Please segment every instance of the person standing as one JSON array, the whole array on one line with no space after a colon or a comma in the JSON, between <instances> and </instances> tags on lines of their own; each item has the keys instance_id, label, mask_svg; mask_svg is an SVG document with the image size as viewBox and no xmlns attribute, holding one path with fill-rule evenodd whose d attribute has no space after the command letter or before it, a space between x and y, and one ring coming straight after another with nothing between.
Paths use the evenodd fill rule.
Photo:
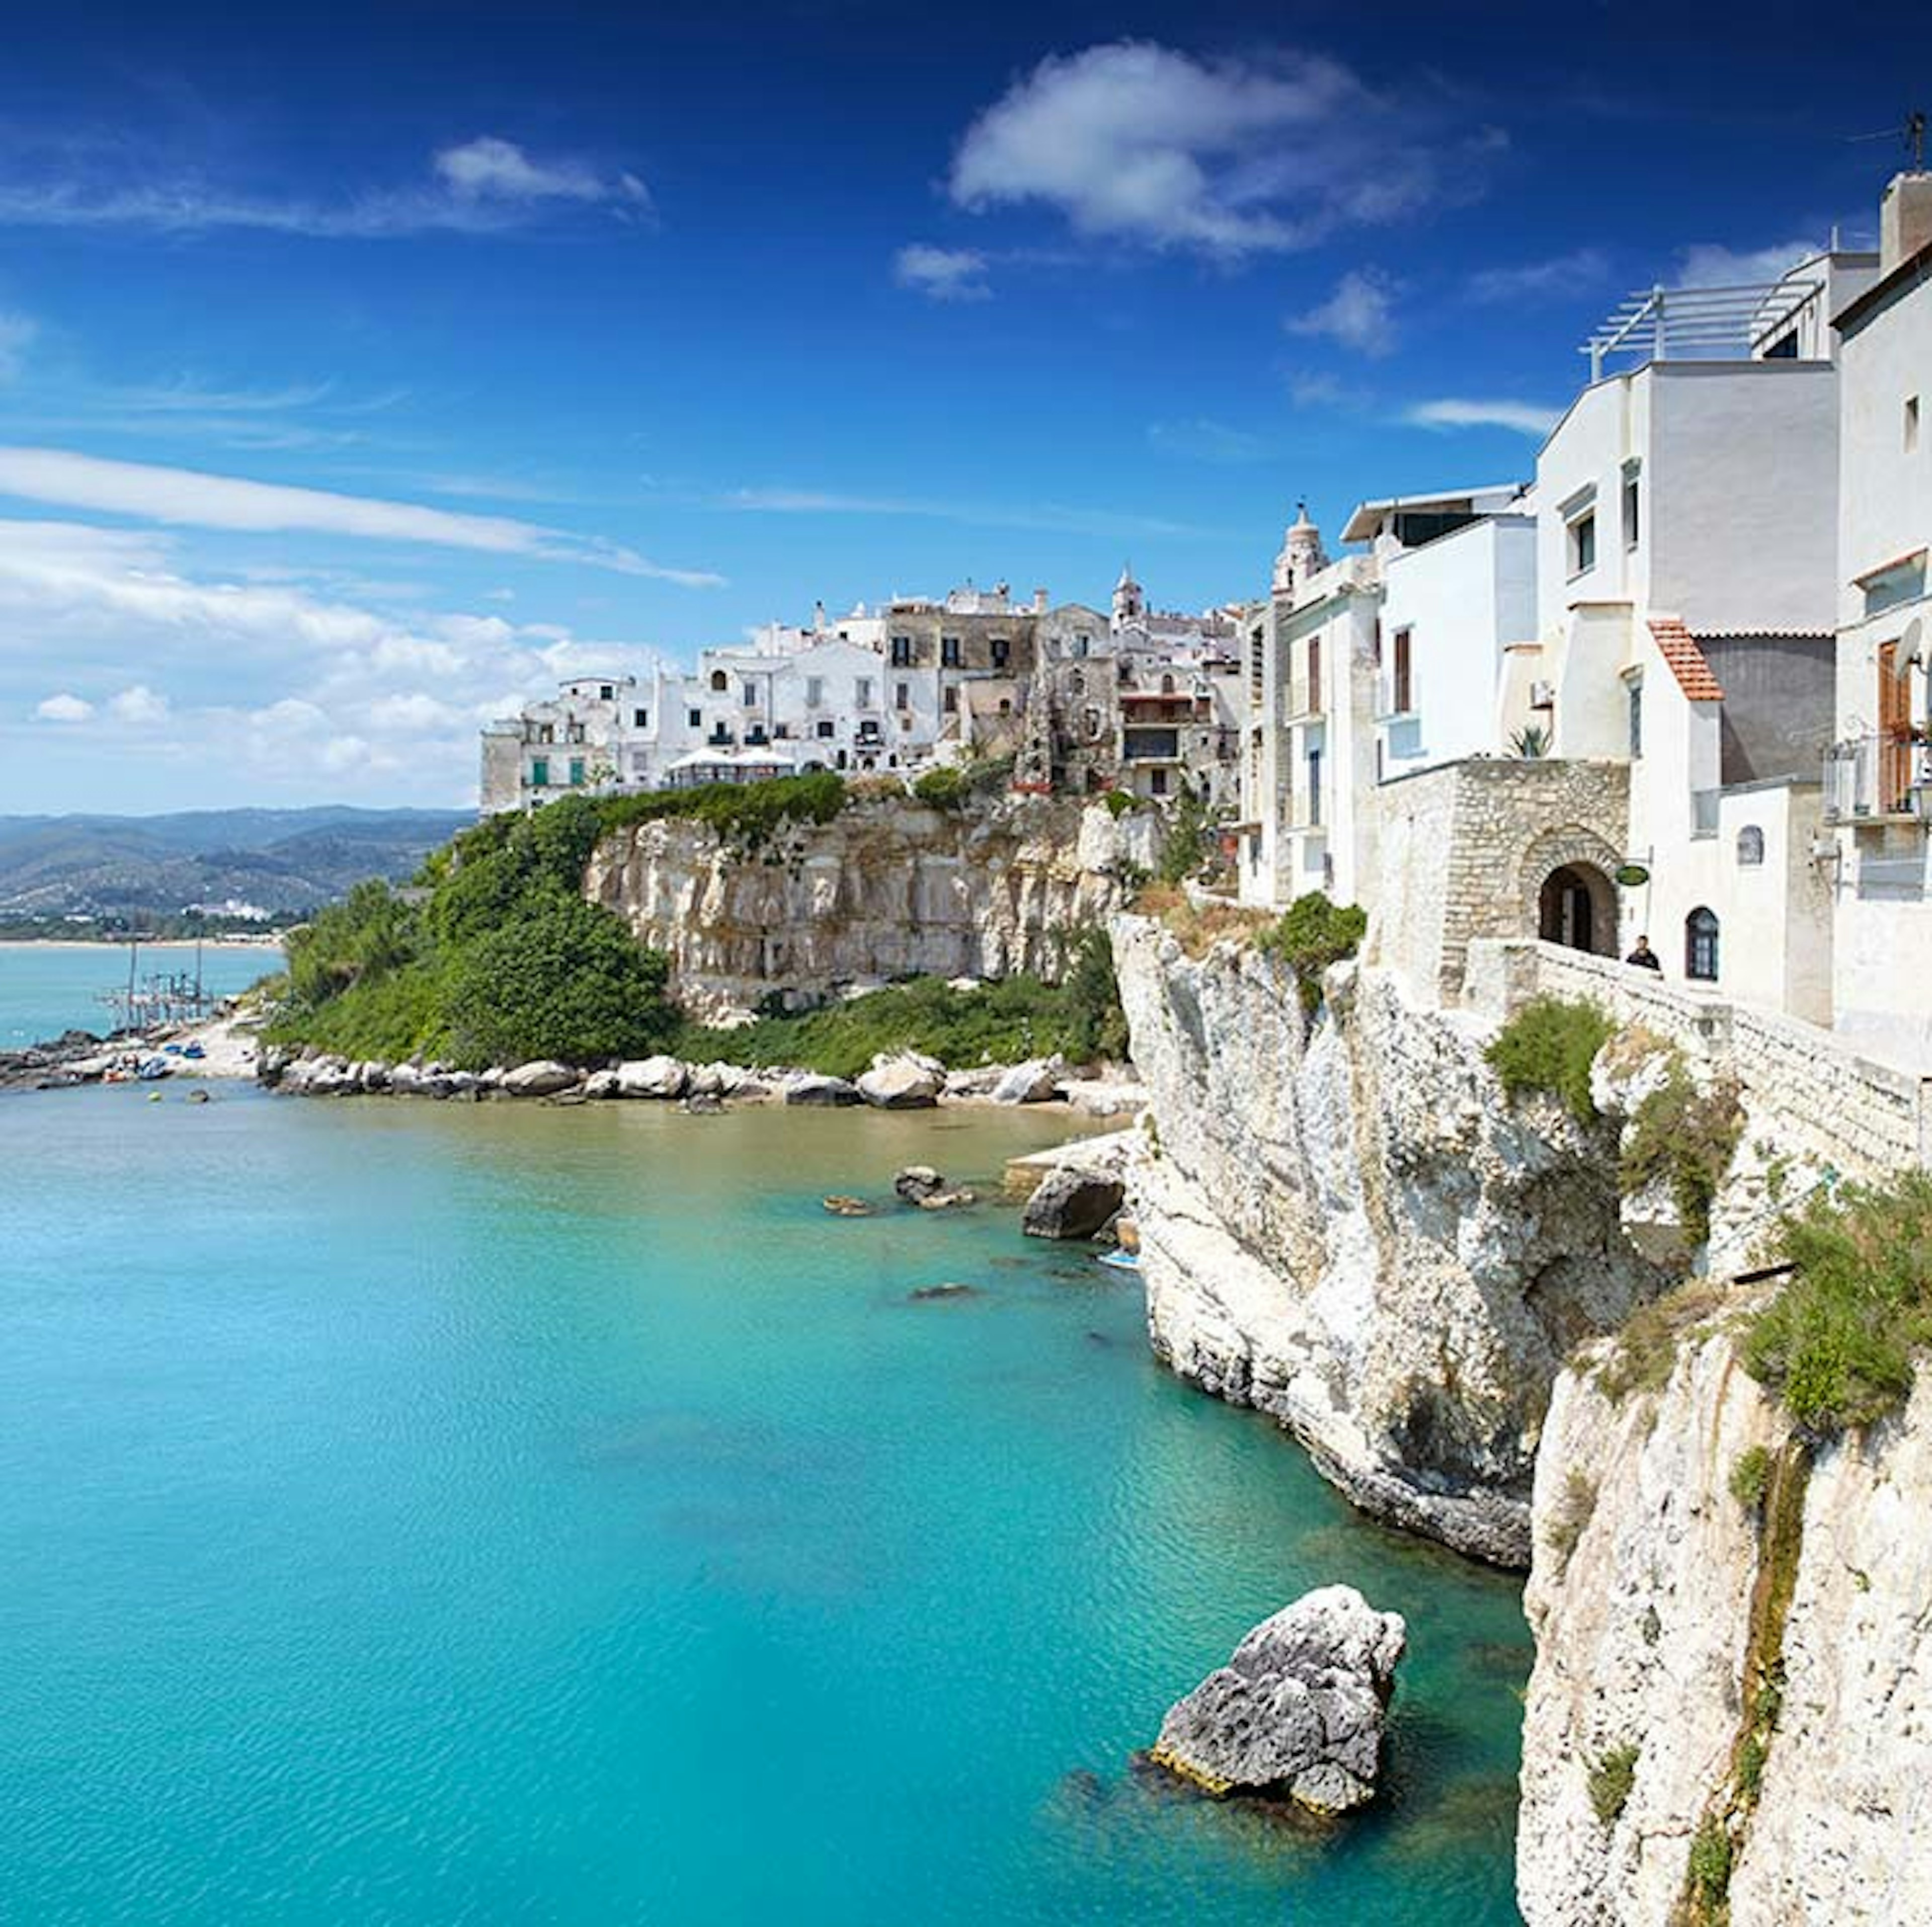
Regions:
<instances>
[{"instance_id":1,"label":"person standing","mask_svg":"<svg viewBox=\"0 0 1932 1927\"><path fill-rule=\"evenodd\" d=\"M1639 934L1634 947L1624 959L1625 963L1661 974L1661 962L1649 947L1647 935Z\"/></svg>"}]
</instances>

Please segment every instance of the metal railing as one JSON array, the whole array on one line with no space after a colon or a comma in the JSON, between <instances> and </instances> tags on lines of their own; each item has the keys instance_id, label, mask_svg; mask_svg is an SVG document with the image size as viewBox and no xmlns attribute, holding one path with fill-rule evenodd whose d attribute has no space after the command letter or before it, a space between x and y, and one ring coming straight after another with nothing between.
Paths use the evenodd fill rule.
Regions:
<instances>
[{"instance_id":1,"label":"metal railing","mask_svg":"<svg viewBox=\"0 0 1932 1927\"><path fill-rule=\"evenodd\" d=\"M1932 746L1914 742L1906 735L1873 733L1847 739L1832 746L1824 756L1822 774L1823 813L1827 822L1928 816L1927 793L1932 789Z\"/></svg>"},{"instance_id":2,"label":"metal railing","mask_svg":"<svg viewBox=\"0 0 1932 1927\"><path fill-rule=\"evenodd\" d=\"M1602 379L1606 359L1613 356L1631 356L1640 360L1748 359L1796 325L1807 308L1821 297L1824 284L1819 280L1787 280L1727 287L1666 289L1659 286L1629 294L1579 350L1590 359L1592 382Z\"/></svg>"}]
</instances>

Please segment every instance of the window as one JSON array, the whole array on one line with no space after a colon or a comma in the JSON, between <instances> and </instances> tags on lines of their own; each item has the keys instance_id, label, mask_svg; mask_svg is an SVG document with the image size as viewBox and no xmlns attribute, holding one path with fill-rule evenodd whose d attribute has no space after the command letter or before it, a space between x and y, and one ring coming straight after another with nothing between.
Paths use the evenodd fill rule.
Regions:
<instances>
[{"instance_id":1,"label":"window","mask_svg":"<svg viewBox=\"0 0 1932 1927\"><path fill-rule=\"evenodd\" d=\"M789 723L780 722L775 724L773 733L776 740L786 740L790 739L790 732Z\"/></svg>"},{"instance_id":2,"label":"window","mask_svg":"<svg viewBox=\"0 0 1932 1927\"><path fill-rule=\"evenodd\" d=\"M710 688L715 692L724 692L728 689L728 677L722 669L712 672L710 680Z\"/></svg>"},{"instance_id":3,"label":"window","mask_svg":"<svg viewBox=\"0 0 1932 1927\"><path fill-rule=\"evenodd\" d=\"M992 667L998 671L1008 668L1010 653L1010 644L1006 638L992 638L988 645Z\"/></svg>"},{"instance_id":4,"label":"window","mask_svg":"<svg viewBox=\"0 0 1932 1927\"><path fill-rule=\"evenodd\" d=\"M890 641L890 663L894 667L910 666L914 662L913 640L910 635L898 635L892 636Z\"/></svg>"},{"instance_id":5,"label":"window","mask_svg":"<svg viewBox=\"0 0 1932 1927\"><path fill-rule=\"evenodd\" d=\"M872 707L872 682L870 677L862 677L854 679L854 707L862 710Z\"/></svg>"},{"instance_id":6,"label":"window","mask_svg":"<svg viewBox=\"0 0 1932 1927\"><path fill-rule=\"evenodd\" d=\"M1085 694L1085 682L1084 672L1076 671L1069 677L1068 686L1070 695L1077 698Z\"/></svg>"},{"instance_id":7,"label":"window","mask_svg":"<svg viewBox=\"0 0 1932 1927\"><path fill-rule=\"evenodd\" d=\"M1765 843L1762 830L1756 825L1747 825L1740 830L1736 841L1736 861L1740 867L1762 866L1765 860Z\"/></svg>"},{"instance_id":8,"label":"window","mask_svg":"<svg viewBox=\"0 0 1932 1927\"><path fill-rule=\"evenodd\" d=\"M830 740L835 735L835 725L830 719L821 719L815 724L816 737L820 740Z\"/></svg>"},{"instance_id":9,"label":"window","mask_svg":"<svg viewBox=\"0 0 1932 1927\"><path fill-rule=\"evenodd\" d=\"M1412 629L1406 626L1396 629L1394 638L1393 709L1396 713L1406 714L1414 708L1412 678Z\"/></svg>"},{"instance_id":10,"label":"window","mask_svg":"<svg viewBox=\"0 0 1932 1927\"><path fill-rule=\"evenodd\" d=\"M1161 676L1160 693L1163 695L1172 695L1175 692L1174 678L1172 674L1164 674Z\"/></svg>"},{"instance_id":11,"label":"window","mask_svg":"<svg viewBox=\"0 0 1932 1927\"><path fill-rule=\"evenodd\" d=\"M1378 615L1375 620L1372 636L1372 661L1374 667L1379 670L1383 662L1383 630L1381 620Z\"/></svg>"},{"instance_id":12,"label":"window","mask_svg":"<svg viewBox=\"0 0 1932 1927\"><path fill-rule=\"evenodd\" d=\"M1156 797L1166 797L1168 792L1168 772L1166 767L1156 767L1150 772L1151 794Z\"/></svg>"},{"instance_id":13,"label":"window","mask_svg":"<svg viewBox=\"0 0 1932 1927\"><path fill-rule=\"evenodd\" d=\"M1311 825L1319 826L1322 819L1322 752L1318 747L1307 750L1306 760L1308 800L1306 821Z\"/></svg>"},{"instance_id":14,"label":"window","mask_svg":"<svg viewBox=\"0 0 1932 1927\"><path fill-rule=\"evenodd\" d=\"M1075 638L1075 654L1082 658L1085 658L1089 655L1090 649L1090 636L1087 632L1078 632Z\"/></svg>"},{"instance_id":15,"label":"window","mask_svg":"<svg viewBox=\"0 0 1932 1927\"><path fill-rule=\"evenodd\" d=\"M1920 416L1920 402L1918 396L1907 398L1904 404L1904 451L1907 455L1916 452L1918 443Z\"/></svg>"},{"instance_id":16,"label":"window","mask_svg":"<svg viewBox=\"0 0 1932 1927\"><path fill-rule=\"evenodd\" d=\"M702 726L702 713L700 709L694 707L688 710L687 716L688 727L694 730Z\"/></svg>"},{"instance_id":17,"label":"window","mask_svg":"<svg viewBox=\"0 0 1932 1927\"><path fill-rule=\"evenodd\" d=\"M1321 648L1321 638L1317 635L1309 638L1306 659L1306 710L1318 713L1322 707Z\"/></svg>"},{"instance_id":18,"label":"window","mask_svg":"<svg viewBox=\"0 0 1932 1927\"><path fill-rule=\"evenodd\" d=\"M609 684L600 685L600 699L608 701L614 698L614 686Z\"/></svg>"},{"instance_id":19,"label":"window","mask_svg":"<svg viewBox=\"0 0 1932 1927\"><path fill-rule=\"evenodd\" d=\"M901 711L909 710L910 706L910 684L902 680L895 685L895 707Z\"/></svg>"},{"instance_id":20,"label":"window","mask_svg":"<svg viewBox=\"0 0 1932 1927\"><path fill-rule=\"evenodd\" d=\"M808 708L820 707L823 701L824 689L823 678L817 677L808 677L806 680L805 702Z\"/></svg>"},{"instance_id":21,"label":"window","mask_svg":"<svg viewBox=\"0 0 1932 1927\"><path fill-rule=\"evenodd\" d=\"M633 727L638 729L643 730L649 728L649 712L646 707L635 707L633 711Z\"/></svg>"},{"instance_id":22,"label":"window","mask_svg":"<svg viewBox=\"0 0 1932 1927\"><path fill-rule=\"evenodd\" d=\"M758 698L755 683L747 678L741 682L741 701L743 707L748 708L757 707Z\"/></svg>"},{"instance_id":23,"label":"window","mask_svg":"<svg viewBox=\"0 0 1932 1927\"><path fill-rule=\"evenodd\" d=\"M1719 974L1719 922L1714 914L1708 908L1700 906L1690 912L1685 922L1685 973L1688 978L1695 981L1715 982Z\"/></svg>"},{"instance_id":24,"label":"window","mask_svg":"<svg viewBox=\"0 0 1932 1927\"><path fill-rule=\"evenodd\" d=\"M532 787L548 787L550 780L548 761L547 758L532 759L530 779Z\"/></svg>"},{"instance_id":25,"label":"window","mask_svg":"<svg viewBox=\"0 0 1932 1927\"><path fill-rule=\"evenodd\" d=\"M1627 686L1627 714L1628 754L1632 759L1640 758L1642 754L1642 684L1640 675L1629 678Z\"/></svg>"},{"instance_id":26,"label":"window","mask_svg":"<svg viewBox=\"0 0 1932 1927\"><path fill-rule=\"evenodd\" d=\"M942 707L944 713L950 715L956 714L958 708L958 691L956 685L947 685L943 691Z\"/></svg>"},{"instance_id":27,"label":"window","mask_svg":"<svg viewBox=\"0 0 1932 1927\"><path fill-rule=\"evenodd\" d=\"M941 642L941 666L949 668L958 668L962 663L962 641L960 637L942 637Z\"/></svg>"},{"instance_id":28,"label":"window","mask_svg":"<svg viewBox=\"0 0 1932 1927\"><path fill-rule=\"evenodd\" d=\"M571 758L568 765L568 782L573 786L582 786L586 780L586 764L584 758Z\"/></svg>"},{"instance_id":29,"label":"window","mask_svg":"<svg viewBox=\"0 0 1932 1927\"><path fill-rule=\"evenodd\" d=\"M1594 514L1593 509L1577 516L1568 524L1568 574L1573 578L1589 572L1594 566L1596 557L1596 536Z\"/></svg>"},{"instance_id":30,"label":"window","mask_svg":"<svg viewBox=\"0 0 1932 1927\"><path fill-rule=\"evenodd\" d=\"M1622 536L1625 550L1634 550L1639 545L1640 533L1640 493L1639 465L1634 462L1625 464L1623 473L1622 497Z\"/></svg>"}]
</instances>

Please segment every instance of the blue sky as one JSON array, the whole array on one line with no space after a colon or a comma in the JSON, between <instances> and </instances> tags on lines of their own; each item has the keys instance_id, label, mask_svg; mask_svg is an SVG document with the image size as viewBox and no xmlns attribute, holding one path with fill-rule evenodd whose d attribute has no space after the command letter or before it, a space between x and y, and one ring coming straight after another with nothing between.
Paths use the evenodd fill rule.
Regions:
<instances>
[{"instance_id":1,"label":"blue sky","mask_svg":"<svg viewBox=\"0 0 1932 1927\"><path fill-rule=\"evenodd\" d=\"M1588 326L1628 287L1762 271L1832 227L1866 236L1896 146L1850 139L1903 119L1901 49L1932 50L1918 12L1869 8L1828 37L1801 16L1602 7L1036 6L951 14L869 3L710 7L77 8L11 20L0 89L0 809L154 809L260 801L466 802L478 721L566 673L734 640L757 621L970 580L1098 599L1127 557L1160 604L1190 608L1257 592L1299 494L1330 531L1360 497L1527 474L1539 427L1574 392Z\"/></svg>"}]
</instances>

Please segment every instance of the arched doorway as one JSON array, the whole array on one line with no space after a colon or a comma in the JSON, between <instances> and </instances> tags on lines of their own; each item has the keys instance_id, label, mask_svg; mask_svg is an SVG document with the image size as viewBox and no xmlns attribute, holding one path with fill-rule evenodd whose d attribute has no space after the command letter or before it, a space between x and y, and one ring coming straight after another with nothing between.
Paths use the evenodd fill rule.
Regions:
<instances>
[{"instance_id":1,"label":"arched doorway","mask_svg":"<svg viewBox=\"0 0 1932 1927\"><path fill-rule=\"evenodd\" d=\"M1607 955L1615 946L1616 928L1613 896L1609 879L1589 864L1568 863L1552 869L1541 885L1538 903L1538 935L1542 940L1586 952Z\"/></svg>"}]
</instances>

